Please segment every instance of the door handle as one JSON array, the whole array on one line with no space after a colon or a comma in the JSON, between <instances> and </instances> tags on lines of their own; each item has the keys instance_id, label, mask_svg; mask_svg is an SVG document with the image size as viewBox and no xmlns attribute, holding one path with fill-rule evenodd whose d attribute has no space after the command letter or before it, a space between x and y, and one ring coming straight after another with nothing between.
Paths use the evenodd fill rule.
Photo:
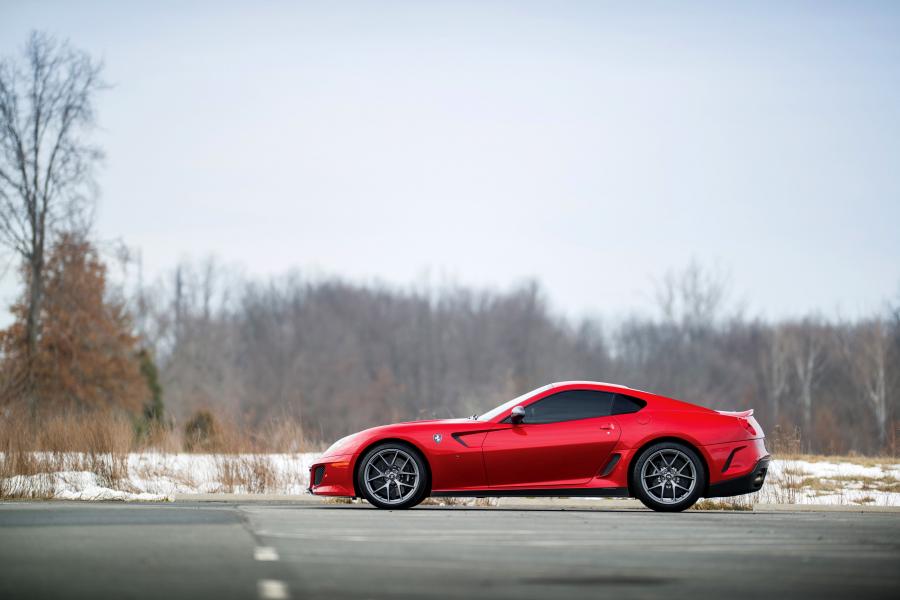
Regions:
<instances>
[{"instance_id":1,"label":"door handle","mask_svg":"<svg viewBox=\"0 0 900 600\"><path fill-rule=\"evenodd\" d=\"M614 424L608 423L606 424L601 424L599 428L602 429L607 430L611 430L615 429L615 428Z\"/></svg>"}]
</instances>

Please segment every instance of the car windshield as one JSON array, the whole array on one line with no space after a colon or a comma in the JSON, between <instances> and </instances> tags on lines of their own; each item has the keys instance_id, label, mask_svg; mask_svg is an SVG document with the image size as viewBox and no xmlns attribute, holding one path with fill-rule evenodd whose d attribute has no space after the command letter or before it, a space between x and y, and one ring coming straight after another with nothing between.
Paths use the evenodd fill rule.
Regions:
<instances>
[{"instance_id":1,"label":"car windshield","mask_svg":"<svg viewBox=\"0 0 900 600\"><path fill-rule=\"evenodd\" d=\"M481 415L476 419L479 421L490 421L506 411L526 400L536 394L551 388L555 384L550 384L539 388L535 389L510 400L495 408Z\"/></svg>"}]
</instances>

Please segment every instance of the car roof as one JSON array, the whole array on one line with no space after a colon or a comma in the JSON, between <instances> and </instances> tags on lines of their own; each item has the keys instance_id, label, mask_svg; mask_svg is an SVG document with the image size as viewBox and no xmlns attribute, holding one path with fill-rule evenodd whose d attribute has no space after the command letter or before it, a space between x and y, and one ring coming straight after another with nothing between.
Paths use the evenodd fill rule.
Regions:
<instances>
[{"instance_id":1,"label":"car roof","mask_svg":"<svg viewBox=\"0 0 900 600\"><path fill-rule=\"evenodd\" d=\"M654 402L654 409L669 409L710 411L711 409L691 403L650 392L645 391L619 384L598 381L576 380L571 381L563 381L550 384L546 387L552 388L575 386L592 386L627 390L637 397L645 401Z\"/></svg>"},{"instance_id":2,"label":"car roof","mask_svg":"<svg viewBox=\"0 0 900 600\"><path fill-rule=\"evenodd\" d=\"M563 381L551 383L549 387L558 387L576 385L580 385L599 386L620 388L630 390L634 389L624 385L606 382L583 380L572 380L570 381ZM638 392L642 390L634 390Z\"/></svg>"}]
</instances>

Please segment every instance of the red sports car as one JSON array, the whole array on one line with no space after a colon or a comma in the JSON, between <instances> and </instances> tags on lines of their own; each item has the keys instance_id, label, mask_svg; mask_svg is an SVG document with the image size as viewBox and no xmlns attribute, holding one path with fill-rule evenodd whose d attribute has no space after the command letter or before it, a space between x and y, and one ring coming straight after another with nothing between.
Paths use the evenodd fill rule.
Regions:
<instances>
[{"instance_id":1,"label":"red sports car","mask_svg":"<svg viewBox=\"0 0 900 600\"><path fill-rule=\"evenodd\" d=\"M756 491L763 485L769 461L762 430L750 411L738 412L717 411L619 385L595 382L562 382L536 389L478 416L465 419L426 420L375 427L338 440L310 467L310 493L327 496L362 497L376 507L389 509L410 508L429 496L493 497L498 496L541 496L638 497L647 507L660 511L682 511L702 497L732 496Z\"/></svg>"}]
</instances>

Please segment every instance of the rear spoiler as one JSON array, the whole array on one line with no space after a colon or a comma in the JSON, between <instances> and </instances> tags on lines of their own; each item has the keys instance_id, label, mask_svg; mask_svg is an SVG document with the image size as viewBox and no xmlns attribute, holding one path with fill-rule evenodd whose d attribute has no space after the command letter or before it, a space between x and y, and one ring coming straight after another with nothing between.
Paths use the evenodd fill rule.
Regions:
<instances>
[{"instance_id":1,"label":"rear spoiler","mask_svg":"<svg viewBox=\"0 0 900 600\"><path fill-rule=\"evenodd\" d=\"M753 409L742 411L715 411L718 413L723 415L728 416L743 418L747 418L752 416L754 412Z\"/></svg>"},{"instance_id":2,"label":"rear spoiler","mask_svg":"<svg viewBox=\"0 0 900 600\"><path fill-rule=\"evenodd\" d=\"M750 410L740 411L715 411L720 415L736 418L743 428L754 438L764 436L757 421L752 416L754 411L751 408Z\"/></svg>"}]
</instances>

